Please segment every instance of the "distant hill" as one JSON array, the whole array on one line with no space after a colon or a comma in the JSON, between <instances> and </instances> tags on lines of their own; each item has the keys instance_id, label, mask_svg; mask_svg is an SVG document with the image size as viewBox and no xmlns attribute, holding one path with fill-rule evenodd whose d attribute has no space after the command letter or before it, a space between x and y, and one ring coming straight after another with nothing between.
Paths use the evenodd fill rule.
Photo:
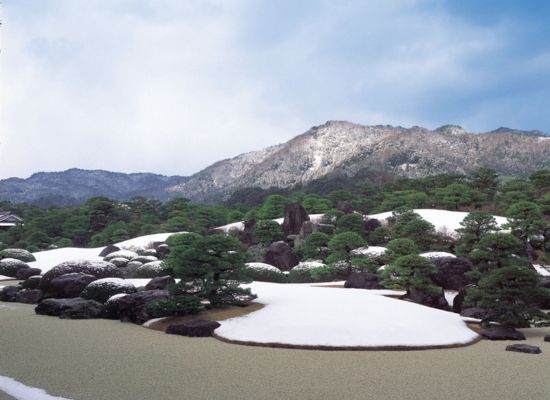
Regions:
<instances>
[{"instance_id":1,"label":"distant hill","mask_svg":"<svg viewBox=\"0 0 550 400\"><path fill-rule=\"evenodd\" d=\"M0 180L0 200L15 202L25 202L41 206L62 205L74 205L79 204L94 196L105 196L118 200L127 200L136 196L166 200L174 195L165 189L182 183L189 178L178 176L166 176L149 173L136 173L128 174L97 170L70 169L62 172L44 172L36 173L27 179L13 178Z\"/></svg>"},{"instance_id":2,"label":"distant hill","mask_svg":"<svg viewBox=\"0 0 550 400\"><path fill-rule=\"evenodd\" d=\"M261 196L266 192L285 192L296 189L324 192L352 186L359 180L369 179L375 185L400 177L416 178L443 173L468 173L482 166L493 168L502 175L522 176L541 169L550 169L550 137L539 131L523 131L505 128L483 133L469 133L459 126L449 124L433 130L420 127L403 128L386 125L365 126L342 121L331 121L313 128L285 143L217 162L190 177L176 176L169 177L155 174L124 174L97 170L91 171L76 169L60 172L42 172L25 179L12 178L0 181L0 200L48 205L76 204L92 196L102 195L121 200L136 196L141 196L163 200L176 197L186 197L196 202L212 203L225 201L234 195L242 202L248 197Z\"/></svg>"}]
</instances>

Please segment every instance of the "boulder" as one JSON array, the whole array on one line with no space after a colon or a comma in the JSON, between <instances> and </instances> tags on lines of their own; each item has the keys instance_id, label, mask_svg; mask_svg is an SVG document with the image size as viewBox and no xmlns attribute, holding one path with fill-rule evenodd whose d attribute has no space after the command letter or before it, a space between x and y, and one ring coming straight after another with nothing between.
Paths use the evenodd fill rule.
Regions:
<instances>
[{"instance_id":1,"label":"boulder","mask_svg":"<svg viewBox=\"0 0 550 400\"><path fill-rule=\"evenodd\" d=\"M283 241L279 241L271 244L268 248L265 257L265 262L278 268L282 271L288 271L294 267L294 266L298 265L299 261L289 245Z\"/></svg>"},{"instance_id":2,"label":"boulder","mask_svg":"<svg viewBox=\"0 0 550 400\"><path fill-rule=\"evenodd\" d=\"M162 277L157 277L153 278L150 282L146 284L145 289L148 290L160 290L167 289L169 285L174 284L175 284L175 280L170 276L160 276Z\"/></svg>"},{"instance_id":3,"label":"boulder","mask_svg":"<svg viewBox=\"0 0 550 400\"><path fill-rule=\"evenodd\" d=\"M174 324L169 325L165 332L168 334L173 334L191 337L207 337L212 336L214 330L221 326L219 322L208 320L194 320L192 321L187 321L182 323Z\"/></svg>"},{"instance_id":4,"label":"boulder","mask_svg":"<svg viewBox=\"0 0 550 400\"><path fill-rule=\"evenodd\" d=\"M129 263L129 260L125 258L120 257L116 257L111 259L108 261L114 265L119 268L124 267Z\"/></svg>"},{"instance_id":5,"label":"boulder","mask_svg":"<svg viewBox=\"0 0 550 400\"><path fill-rule=\"evenodd\" d=\"M144 264L150 263L151 262L158 261L158 258L154 256L139 256L132 258L130 261L136 262L140 262Z\"/></svg>"},{"instance_id":6,"label":"boulder","mask_svg":"<svg viewBox=\"0 0 550 400\"><path fill-rule=\"evenodd\" d=\"M258 243L257 242L256 238L254 234L254 229L256 224L256 220L254 219L249 219L251 220L244 221L244 227L243 231L239 233L239 240L244 244L248 246Z\"/></svg>"},{"instance_id":7,"label":"boulder","mask_svg":"<svg viewBox=\"0 0 550 400\"><path fill-rule=\"evenodd\" d=\"M47 299L38 304L35 310L36 314L42 315L59 316L60 318L77 319L83 319L98 318L102 316L105 307L97 301L80 298L71 298L69 299Z\"/></svg>"},{"instance_id":8,"label":"boulder","mask_svg":"<svg viewBox=\"0 0 550 400\"><path fill-rule=\"evenodd\" d=\"M127 294L136 292L136 288L131 282L118 278L102 278L104 279L95 280L87 285L83 290L80 296L85 299L89 299L97 301L104 304L108 299L114 295L123 293Z\"/></svg>"},{"instance_id":9,"label":"boulder","mask_svg":"<svg viewBox=\"0 0 550 400\"><path fill-rule=\"evenodd\" d=\"M469 308L463 308L460 314L460 315L464 317L477 319L482 320L486 320L489 316L489 312L486 310L481 308L475 307L471 307Z\"/></svg>"},{"instance_id":10,"label":"boulder","mask_svg":"<svg viewBox=\"0 0 550 400\"><path fill-rule=\"evenodd\" d=\"M286 206L284 216L284 220L282 226L283 231L286 236L293 234L299 234L300 230L302 226L305 221L309 221L309 217L307 212L302 206L297 203L291 203Z\"/></svg>"},{"instance_id":11,"label":"boulder","mask_svg":"<svg viewBox=\"0 0 550 400\"><path fill-rule=\"evenodd\" d=\"M114 258L125 258L129 260L134 259L132 258L138 257L138 253L128 250L123 249L111 253L104 257L104 261L109 261Z\"/></svg>"},{"instance_id":12,"label":"boulder","mask_svg":"<svg viewBox=\"0 0 550 400\"><path fill-rule=\"evenodd\" d=\"M136 323L141 324L150 319L158 317L158 315L148 304L155 300L167 299L169 295L167 290L145 290L135 293L129 294L119 299L118 304L118 312L119 318L123 321L130 321Z\"/></svg>"},{"instance_id":13,"label":"boulder","mask_svg":"<svg viewBox=\"0 0 550 400\"><path fill-rule=\"evenodd\" d=\"M170 249L168 245L166 244L161 244L156 247L157 255L158 259L161 260L165 259L170 252Z\"/></svg>"},{"instance_id":14,"label":"boulder","mask_svg":"<svg viewBox=\"0 0 550 400\"><path fill-rule=\"evenodd\" d=\"M103 317L109 319L119 319L119 315L118 311L119 305L119 300L123 297L127 295L128 294L122 293L111 296L104 304L104 310Z\"/></svg>"},{"instance_id":15,"label":"boulder","mask_svg":"<svg viewBox=\"0 0 550 400\"><path fill-rule=\"evenodd\" d=\"M43 296L43 292L39 289L22 289L16 293L16 297L15 301L20 303L33 304L37 304L41 300Z\"/></svg>"},{"instance_id":16,"label":"boulder","mask_svg":"<svg viewBox=\"0 0 550 400\"><path fill-rule=\"evenodd\" d=\"M50 282L54 279L63 275L74 273L81 273L94 276L95 278L100 279L110 277L120 277L123 275L116 266L110 262L102 261L80 260L69 261L59 264L44 274L41 283L41 287L46 293L50 292Z\"/></svg>"},{"instance_id":17,"label":"boulder","mask_svg":"<svg viewBox=\"0 0 550 400\"><path fill-rule=\"evenodd\" d=\"M411 290L407 297L412 301L419 304L433 308L445 310L449 310L449 306L447 301L445 297L442 287L438 293L429 293L413 290Z\"/></svg>"},{"instance_id":18,"label":"boulder","mask_svg":"<svg viewBox=\"0 0 550 400\"><path fill-rule=\"evenodd\" d=\"M465 276L465 273L473 270L474 268L473 264L466 258L462 257L446 257L433 260L438 272L431 278L435 284L449 290L457 290L474 282Z\"/></svg>"},{"instance_id":19,"label":"boulder","mask_svg":"<svg viewBox=\"0 0 550 400\"><path fill-rule=\"evenodd\" d=\"M514 329L501 326L492 326L488 328L481 329L480 334L485 338L491 340L525 340L524 334Z\"/></svg>"},{"instance_id":20,"label":"boulder","mask_svg":"<svg viewBox=\"0 0 550 400\"><path fill-rule=\"evenodd\" d=\"M147 248L139 251L138 254L142 256L152 256L158 259L157 256L157 251L153 248Z\"/></svg>"},{"instance_id":21,"label":"boulder","mask_svg":"<svg viewBox=\"0 0 550 400\"><path fill-rule=\"evenodd\" d=\"M40 284L41 278L41 276L34 275L29 277L22 283L22 287L25 289L38 289Z\"/></svg>"},{"instance_id":22,"label":"boulder","mask_svg":"<svg viewBox=\"0 0 550 400\"><path fill-rule=\"evenodd\" d=\"M514 345L509 345L506 347L506 351L520 352L524 353L533 354L540 354L542 353L541 349L537 346L528 345L524 344L512 344Z\"/></svg>"},{"instance_id":23,"label":"boulder","mask_svg":"<svg viewBox=\"0 0 550 400\"><path fill-rule=\"evenodd\" d=\"M452 306L453 312L460 314L462 312L464 300L466 296L468 291L472 288L476 286L472 284L460 288L458 294L454 297Z\"/></svg>"},{"instance_id":24,"label":"boulder","mask_svg":"<svg viewBox=\"0 0 550 400\"><path fill-rule=\"evenodd\" d=\"M25 262L29 262L36 261L36 259L33 254L26 250L17 248L10 248L0 251L0 259L9 258L16 259Z\"/></svg>"},{"instance_id":25,"label":"boulder","mask_svg":"<svg viewBox=\"0 0 550 400\"><path fill-rule=\"evenodd\" d=\"M47 286L40 284L40 286L50 297L59 298L74 298L79 297L82 290L92 282L99 279L92 275L83 273L69 273L54 278Z\"/></svg>"},{"instance_id":26,"label":"boulder","mask_svg":"<svg viewBox=\"0 0 550 400\"><path fill-rule=\"evenodd\" d=\"M17 293L21 290L21 286L4 286L0 291L0 301L9 302L15 302Z\"/></svg>"},{"instance_id":27,"label":"boulder","mask_svg":"<svg viewBox=\"0 0 550 400\"><path fill-rule=\"evenodd\" d=\"M544 336L544 341L546 342L550 342L550 334L548 334Z\"/></svg>"},{"instance_id":28,"label":"boulder","mask_svg":"<svg viewBox=\"0 0 550 400\"><path fill-rule=\"evenodd\" d=\"M354 273L350 274L344 285L346 289L347 288L368 289L383 289L379 282L383 279L380 275L372 273L364 272Z\"/></svg>"},{"instance_id":29,"label":"boulder","mask_svg":"<svg viewBox=\"0 0 550 400\"><path fill-rule=\"evenodd\" d=\"M31 276L40 275L42 271L38 268L22 268L17 271L15 278L19 280L24 280Z\"/></svg>"},{"instance_id":30,"label":"boulder","mask_svg":"<svg viewBox=\"0 0 550 400\"><path fill-rule=\"evenodd\" d=\"M371 219L367 219L364 224L364 230L368 233L372 232L379 227L383 225L381 223L378 219L372 218Z\"/></svg>"},{"instance_id":31,"label":"boulder","mask_svg":"<svg viewBox=\"0 0 550 400\"><path fill-rule=\"evenodd\" d=\"M18 272L23 269L31 269L25 262L18 259L12 258L5 258L0 260L0 275L2 275L14 278L16 277Z\"/></svg>"},{"instance_id":32,"label":"boulder","mask_svg":"<svg viewBox=\"0 0 550 400\"><path fill-rule=\"evenodd\" d=\"M105 257L110 254L121 250L120 248L114 245L108 245L102 250L98 256L101 257Z\"/></svg>"},{"instance_id":33,"label":"boulder","mask_svg":"<svg viewBox=\"0 0 550 400\"><path fill-rule=\"evenodd\" d=\"M130 261L132 262L128 262L126 266L122 267L119 268L119 270L122 274L123 278L131 278L133 277L136 270L143 265L143 263L136 261Z\"/></svg>"}]
</instances>

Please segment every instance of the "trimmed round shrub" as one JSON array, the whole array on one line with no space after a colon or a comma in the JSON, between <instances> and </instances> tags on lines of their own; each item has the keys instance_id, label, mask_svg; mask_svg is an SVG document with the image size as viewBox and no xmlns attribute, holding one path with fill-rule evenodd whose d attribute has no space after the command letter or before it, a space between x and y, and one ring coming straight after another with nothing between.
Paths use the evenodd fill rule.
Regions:
<instances>
[{"instance_id":1,"label":"trimmed round shrub","mask_svg":"<svg viewBox=\"0 0 550 400\"><path fill-rule=\"evenodd\" d=\"M300 262L298 265L291 269L288 275L288 279L290 283L309 283L314 282L313 278L311 275L311 270L318 268L326 268L327 266L320 261L315 260L311 261Z\"/></svg>"},{"instance_id":2,"label":"trimmed round shrub","mask_svg":"<svg viewBox=\"0 0 550 400\"><path fill-rule=\"evenodd\" d=\"M142 265L135 270L133 274L133 278L153 278L161 275L163 271L162 265L162 261L154 261Z\"/></svg>"},{"instance_id":3,"label":"trimmed round shrub","mask_svg":"<svg viewBox=\"0 0 550 400\"><path fill-rule=\"evenodd\" d=\"M25 262L29 262L36 261L36 259L33 254L28 251L23 249L13 248L10 248L0 251L0 259L10 258L12 259L16 259Z\"/></svg>"},{"instance_id":4,"label":"trimmed round shrub","mask_svg":"<svg viewBox=\"0 0 550 400\"><path fill-rule=\"evenodd\" d=\"M123 293L126 294L137 292L135 286L131 283L123 279L115 278L104 278L92 282L85 287L81 294L82 298L93 300L104 303L111 297L114 295Z\"/></svg>"},{"instance_id":5,"label":"trimmed round shrub","mask_svg":"<svg viewBox=\"0 0 550 400\"><path fill-rule=\"evenodd\" d=\"M279 283L284 283L288 282L287 276L281 271L277 268L269 264L263 263L246 263L243 269L243 273L249 278L254 281L270 282Z\"/></svg>"},{"instance_id":6,"label":"trimmed round shrub","mask_svg":"<svg viewBox=\"0 0 550 400\"><path fill-rule=\"evenodd\" d=\"M158 317L179 316L194 314L204 309L204 307L201 303L199 297L193 296L177 295L179 296L173 296L167 299L162 299L154 300L148 304L148 308Z\"/></svg>"},{"instance_id":7,"label":"trimmed round shrub","mask_svg":"<svg viewBox=\"0 0 550 400\"><path fill-rule=\"evenodd\" d=\"M21 269L30 269L30 267L24 262L18 259L10 258L5 258L0 261L0 275L2 275L15 278L17 273Z\"/></svg>"},{"instance_id":8,"label":"trimmed round shrub","mask_svg":"<svg viewBox=\"0 0 550 400\"><path fill-rule=\"evenodd\" d=\"M138 257L138 253L128 250L120 250L111 253L105 256L104 259L106 261L110 261L111 259L118 258L124 258L128 260Z\"/></svg>"}]
</instances>

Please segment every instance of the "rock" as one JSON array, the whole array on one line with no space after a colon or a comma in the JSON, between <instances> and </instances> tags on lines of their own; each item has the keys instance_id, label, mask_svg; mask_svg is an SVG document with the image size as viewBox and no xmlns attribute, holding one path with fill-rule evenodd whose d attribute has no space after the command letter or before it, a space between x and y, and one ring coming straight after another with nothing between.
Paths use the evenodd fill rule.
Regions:
<instances>
[{"instance_id":1,"label":"rock","mask_svg":"<svg viewBox=\"0 0 550 400\"><path fill-rule=\"evenodd\" d=\"M167 299L169 296L167 290L145 290L135 293L126 295L118 300L118 312L119 318L123 321L130 321L136 323L141 324L150 319L158 317L158 314L147 305L154 300Z\"/></svg>"},{"instance_id":2,"label":"rock","mask_svg":"<svg viewBox=\"0 0 550 400\"><path fill-rule=\"evenodd\" d=\"M486 310L481 308L475 307L469 307L471 308L466 308L461 311L460 315L464 317L472 318L476 319L485 320L489 317L489 312Z\"/></svg>"},{"instance_id":3,"label":"rock","mask_svg":"<svg viewBox=\"0 0 550 400\"><path fill-rule=\"evenodd\" d=\"M25 289L18 291L16 294L16 302L30 304L37 304L42 299L43 295L43 294L42 290L38 289Z\"/></svg>"},{"instance_id":4,"label":"rock","mask_svg":"<svg viewBox=\"0 0 550 400\"><path fill-rule=\"evenodd\" d=\"M36 261L36 259L33 254L26 250L17 248L10 248L0 251L0 259L10 258L19 260L25 262L29 262Z\"/></svg>"},{"instance_id":5,"label":"rock","mask_svg":"<svg viewBox=\"0 0 550 400\"><path fill-rule=\"evenodd\" d=\"M542 353L541 349L537 346L528 345L524 344L512 344L514 345L509 345L506 347L506 351L520 352L524 353L533 354L540 354Z\"/></svg>"},{"instance_id":6,"label":"rock","mask_svg":"<svg viewBox=\"0 0 550 400\"><path fill-rule=\"evenodd\" d=\"M354 273L350 274L344 285L345 288L370 289L384 289L379 283L383 278L377 274L365 272L361 272L359 273Z\"/></svg>"},{"instance_id":7,"label":"rock","mask_svg":"<svg viewBox=\"0 0 550 400\"><path fill-rule=\"evenodd\" d=\"M81 298L94 300L103 303L105 302L114 295L123 293L127 294L136 292L136 288L132 283L120 278L105 278L103 279L95 280L87 285L83 290L81 294Z\"/></svg>"},{"instance_id":8,"label":"rock","mask_svg":"<svg viewBox=\"0 0 550 400\"><path fill-rule=\"evenodd\" d=\"M302 206L297 203L292 203L287 205L285 209L284 220L282 226L283 231L286 236L293 234L299 234L300 230L302 226L305 221L309 221L309 217L307 212Z\"/></svg>"},{"instance_id":9,"label":"rock","mask_svg":"<svg viewBox=\"0 0 550 400\"><path fill-rule=\"evenodd\" d=\"M142 256L152 256L158 259L156 256L157 256L157 251L153 248L145 248L147 249L140 250L139 253Z\"/></svg>"},{"instance_id":10,"label":"rock","mask_svg":"<svg viewBox=\"0 0 550 400\"><path fill-rule=\"evenodd\" d=\"M18 272L23 269L31 269L25 262L18 259L12 258L5 258L0 260L0 275L2 275L14 278L16 277Z\"/></svg>"},{"instance_id":11,"label":"rock","mask_svg":"<svg viewBox=\"0 0 550 400\"><path fill-rule=\"evenodd\" d=\"M122 293L111 296L104 304L104 310L103 317L109 319L119 319L118 309L119 305L119 300L123 297L127 295L127 294Z\"/></svg>"},{"instance_id":12,"label":"rock","mask_svg":"<svg viewBox=\"0 0 550 400\"><path fill-rule=\"evenodd\" d=\"M41 269L37 268L22 268L17 271L15 278L19 280L24 280L32 276L39 275L42 273Z\"/></svg>"},{"instance_id":13,"label":"rock","mask_svg":"<svg viewBox=\"0 0 550 400\"><path fill-rule=\"evenodd\" d=\"M350 214L354 212L354 208L351 201L347 200L338 200L336 204L336 209L341 211L345 214Z\"/></svg>"},{"instance_id":14,"label":"rock","mask_svg":"<svg viewBox=\"0 0 550 400\"><path fill-rule=\"evenodd\" d=\"M38 304L35 310L36 314L42 315L59 316L60 318L77 319L84 319L99 318L103 314L104 306L97 301L80 298L71 298L69 299L47 299Z\"/></svg>"},{"instance_id":15,"label":"rock","mask_svg":"<svg viewBox=\"0 0 550 400\"><path fill-rule=\"evenodd\" d=\"M449 310L449 306L447 301L445 297L443 289L441 287L441 291L437 293L426 293L418 291L412 290L408 295L409 299L414 302L422 305L434 308L445 310Z\"/></svg>"},{"instance_id":16,"label":"rock","mask_svg":"<svg viewBox=\"0 0 550 400\"><path fill-rule=\"evenodd\" d=\"M39 288L40 283L41 279L41 276L34 275L29 277L22 283L22 287L25 289L35 289Z\"/></svg>"},{"instance_id":17,"label":"rock","mask_svg":"<svg viewBox=\"0 0 550 400\"><path fill-rule=\"evenodd\" d=\"M140 262L130 261L126 266L122 267L119 268L119 270L122 274L123 278L131 278L133 277L136 270L144 264Z\"/></svg>"},{"instance_id":18,"label":"rock","mask_svg":"<svg viewBox=\"0 0 550 400\"><path fill-rule=\"evenodd\" d=\"M70 273L54 278L46 288L41 283L40 285L50 297L59 298L74 298L79 297L81 292L89 284L97 279L95 276L83 273Z\"/></svg>"},{"instance_id":19,"label":"rock","mask_svg":"<svg viewBox=\"0 0 550 400\"><path fill-rule=\"evenodd\" d=\"M221 324L215 321L205 320L194 320L181 323L169 325L165 332L168 334L173 334L191 337L207 337L212 336L214 330L221 326Z\"/></svg>"},{"instance_id":20,"label":"rock","mask_svg":"<svg viewBox=\"0 0 550 400\"><path fill-rule=\"evenodd\" d=\"M364 230L368 233L372 232L377 228L383 225L381 223L378 219L370 218L372 219L367 219L364 224Z\"/></svg>"},{"instance_id":21,"label":"rock","mask_svg":"<svg viewBox=\"0 0 550 400\"><path fill-rule=\"evenodd\" d=\"M271 244L268 248L265 257L265 262L278 268L282 271L288 271L294 267L294 266L298 265L299 261L289 245L283 241L279 241Z\"/></svg>"},{"instance_id":22,"label":"rock","mask_svg":"<svg viewBox=\"0 0 550 400\"><path fill-rule=\"evenodd\" d=\"M0 301L9 302L15 302L17 293L21 290L21 286L4 286L0 291Z\"/></svg>"},{"instance_id":23,"label":"rock","mask_svg":"<svg viewBox=\"0 0 550 400\"><path fill-rule=\"evenodd\" d=\"M101 257L105 257L110 254L121 250L120 248L114 245L108 245L102 250L98 256Z\"/></svg>"},{"instance_id":24,"label":"rock","mask_svg":"<svg viewBox=\"0 0 550 400\"><path fill-rule=\"evenodd\" d=\"M120 277L123 275L116 266L110 262L102 261L80 260L70 261L64 262L56 266L44 274L41 283L41 288L46 293L50 293L50 283L54 278L71 273L81 273L89 275L92 275L98 279L110 277Z\"/></svg>"},{"instance_id":25,"label":"rock","mask_svg":"<svg viewBox=\"0 0 550 400\"><path fill-rule=\"evenodd\" d=\"M169 285L174 284L175 284L175 280L170 276L163 276L161 277L157 277L153 278L150 282L146 284L145 289L148 290L159 290L167 289Z\"/></svg>"},{"instance_id":26,"label":"rock","mask_svg":"<svg viewBox=\"0 0 550 400\"><path fill-rule=\"evenodd\" d=\"M474 282L465 276L465 273L473 270L474 268L473 264L466 258L462 257L446 257L433 260L438 272L432 278L435 284L449 290L457 290Z\"/></svg>"},{"instance_id":27,"label":"rock","mask_svg":"<svg viewBox=\"0 0 550 400\"><path fill-rule=\"evenodd\" d=\"M256 238L254 234L254 229L256 224L256 220L255 219L251 219L244 222L244 228L242 232L240 232L239 236L239 240L244 244L248 246L258 243L257 242Z\"/></svg>"},{"instance_id":28,"label":"rock","mask_svg":"<svg viewBox=\"0 0 550 400\"><path fill-rule=\"evenodd\" d=\"M162 261L154 261L143 264L134 271L133 278L153 278L163 274Z\"/></svg>"},{"instance_id":29,"label":"rock","mask_svg":"<svg viewBox=\"0 0 550 400\"><path fill-rule=\"evenodd\" d=\"M460 288L458 294L454 297L452 306L453 312L461 314L460 313L462 312L464 300L467 294L468 290L476 286L472 284Z\"/></svg>"},{"instance_id":30,"label":"rock","mask_svg":"<svg viewBox=\"0 0 550 400\"><path fill-rule=\"evenodd\" d=\"M157 255L158 259L161 260L165 259L170 252L170 249L168 245L166 244L161 244L156 247Z\"/></svg>"},{"instance_id":31,"label":"rock","mask_svg":"<svg viewBox=\"0 0 550 400\"><path fill-rule=\"evenodd\" d=\"M135 262L140 262L144 264L150 263L151 262L158 261L158 258L153 256L139 256L131 259L130 261Z\"/></svg>"},{"instance_id":32,"label":"rock","mask_svg":"<svg viewBox=\"0 0 550 400\"><path fill-rule=\"evenodd\" d=\"M492 327L483 329L479 332L483 337L490 340L525 340L524 334L512 328L508 328L501 326L492 326Z\"/></svg>"},{"instance_id":33,"label":"rock","mask_svg":"<svg viewBox=\"0 0 550 400\"><path fill-rule=\"evenodd\" d=\"M546 342L550 342L550 334L548 334L544 336L544 341Z\"/></svg>"},{"instance_id":34,"label":"rock","mask_svg":"<svg viewBox=\"0 0 550 400\"><path fill-rule=\"evenodd\" d=\"M121 249L123 250L116 251L111 253L104 257L104 261L109 261L114 258L125 258L129 260L138 257L138 253L128 250Z\"/></svg>"},{"instance_id":35,"label":"rock","mask_svg":"<svg viewBox=\"0 0 550 400\"><path fill-rule=\"evenodd\" d=\"M124 267L129 263L129 260L125 258L120 257L116 257L111 259L108 261L114 265L119 268Z\"/></svg>"},{"instance_id":36,"label":"rock","mask_svg":"<svg viewBox=\"0 0 550 400\"><path fill-rule=\"evenodd\" d=\"M263 262L265 258L265 256L267 252L267 248L265 245L261 244L255 244L257 245L252 245L248 247L247 252L247 261L252 262Z\"/></svg>"}]
</instances>

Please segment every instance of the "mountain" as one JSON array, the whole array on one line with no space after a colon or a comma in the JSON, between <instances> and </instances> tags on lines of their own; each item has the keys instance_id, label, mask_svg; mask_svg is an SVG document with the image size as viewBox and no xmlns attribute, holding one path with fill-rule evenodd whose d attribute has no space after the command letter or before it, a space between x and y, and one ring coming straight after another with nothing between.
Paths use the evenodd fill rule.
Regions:
<instances>
[{"instance_id":1,"label":"mountain","mask_svg":"<svg viewBox=\"0 0 550 400\"><path fill-rule=\"evenodd\" d=\"M141 196L163 200L173 197L173 193L167 193L165 189L186 181L187 177L175 176L171 177L149 173L134 173L128 174L97 170L70 169L62 172L44 172L36 173L27 179L11 178L0 181L0 200L15 202L25 202L42 206L61 205L73 205L85 202L88 198L96 196L105 196L118 200L126 200L136 196Z\"/></svg>"},{"instance_id":2,"label":"mountain","mask_svg":"<svg viewBox=\"0 0 550 400\"><path fill-rule=\"evenodd\" d=\"M287 191L297 188L302 190L325 191L352 185L359 180L369 179L376 186L398 177L414 178L443 173L468 173L482 166L492 168L504 175L526 175L537 170L550 168L550 137L539 131L523 131L505 128L483 133L469 133L459 126L449 124L433 130L415 126L408 128L385 125L365 126L342 121L330 121L314 128L284 143L217 162L190 177L174 176L170 177L153 174L124 174L98 170L90 171L75 169L62 172L38 173L27 179L12 178L0 181L0 199L15 202L29 202L42 205L76 204L94 196L102 195L121 200L141 196L164 200L176 197L186 197L196 202L214 203L226 200L235 194L243 198L263 195L266 191Z\"/></svg>"},{"instance_id":3,"label":"mountain","mask_svg":"<svg viewBox=\"0 0 550 400\"><path fill-rule=\"evenodd\" d=\"M322 125L315 127L285 143L218 162L167 190L175 195L187 197L195 201L213 202L226 199L233 193L246 188L283 188L306 187L318 181L329 180L347 180L358 175L378 184L396 177L408 177L413 178L442 173L468 173L482 166L492 168L504 175L525 175L540 169L550 168L550 137L538 131L521 131L504 128L477 134L467 132L460 126L448 125L432 130L420 127L366 126L340 121L330 121Z\"/></svg>"}]
</instances>

